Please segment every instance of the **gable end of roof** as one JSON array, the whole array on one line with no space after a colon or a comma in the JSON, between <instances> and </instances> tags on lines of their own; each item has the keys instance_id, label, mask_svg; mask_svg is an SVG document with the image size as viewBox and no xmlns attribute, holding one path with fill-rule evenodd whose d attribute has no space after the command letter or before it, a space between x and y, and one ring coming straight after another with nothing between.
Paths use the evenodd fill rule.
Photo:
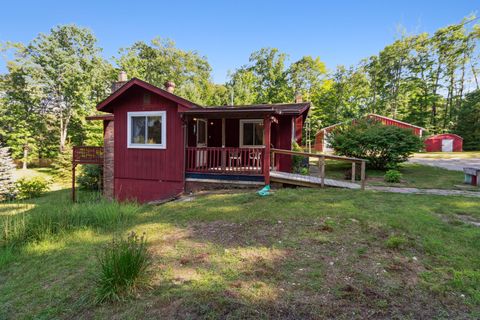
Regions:
<instances>
[{"instance_id":1,"label":"gable end of roof","mask_svg":"<svg viewBox=\"0 0 480 320\"><path fill-rule=\"evenodd\" d=\"M155 86L137 78L132 78L116 91L114 92L95 107L98 111L112 112L107 110L108 105L109 105L120 96L129 89L134 86L138 86L158 95L175 102L190 109L191 108L202 108L202 106L196 104L190 101Z\"/></svg>"}]
</instances>

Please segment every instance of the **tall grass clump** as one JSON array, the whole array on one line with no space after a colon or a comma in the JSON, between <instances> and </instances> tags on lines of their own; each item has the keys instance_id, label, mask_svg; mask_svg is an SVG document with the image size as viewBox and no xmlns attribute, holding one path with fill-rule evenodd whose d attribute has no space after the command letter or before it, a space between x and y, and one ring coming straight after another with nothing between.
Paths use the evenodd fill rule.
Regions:
<instances>
[{"instance_id":1,"label":"tall grass clump","mask_svg":"<svg viewBox=\"0 0 480 320\"><path fill-rule=\"evenodd\" d=\"M56 235L78 229L87 228L91 228L99 230L114 230L132 221L140 207L134 203L120 204L116 202L100 201L74 204L68 203L57 203L53 202L38 206L28 211L4 217L0 221L0 246L21 244L26 242L43 240Z\"/></svg>"},{"instance_id":2,"label":"tall grass clump","mask_svg":"<svg viewBox=\"0 0 480 320\"><path fill-rule=\"evenodd\" d=\"M140 289L148 287L151 273L148 271L152 261L150 252L148 250L145 235L139 236L133 231L125 238L115 239L102 250L97 255L99 266L99 271L96 276L97 292L97 302L114 301L119 301L132 296Z\"/></svg>"}]
</instances>

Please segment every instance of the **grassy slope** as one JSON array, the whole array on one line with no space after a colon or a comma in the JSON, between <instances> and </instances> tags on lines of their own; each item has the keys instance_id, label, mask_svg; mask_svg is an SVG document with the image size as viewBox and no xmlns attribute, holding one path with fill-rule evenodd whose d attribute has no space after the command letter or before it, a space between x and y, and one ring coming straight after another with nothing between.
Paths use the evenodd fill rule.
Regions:
<instances>
[{"instance_id":1,"label":"grassy slope","mask_svg":"<svg viewBox=\"0 0 480 320\"><path fill-rule=\"evenodd\" d=\"M480 201L468 198L389 194L343 190L283 189L270 197L260 198L253 193L202 196L190 202L176 202L156 207L119 206L105 203L91 203L90 195L80 193L80 204L70 205L68 191L55 191L44 197L24 204L11 204L0 209L0 219L16 214L63 217L74 214L74 228L43 236L40 240L0 251L0 318L70 318L76 316L86 318L154 318L227 318L264 317L283 318L314 317L364 318L407 317L417 318L478 316L480 301L480 229L461 222L457 213L480 219ZM147 233L155 261L153 288L135 299L119 304L93 305L94 295L95 252L116 233L124 233L130 230Z\"/></svg>"}]
</instances>

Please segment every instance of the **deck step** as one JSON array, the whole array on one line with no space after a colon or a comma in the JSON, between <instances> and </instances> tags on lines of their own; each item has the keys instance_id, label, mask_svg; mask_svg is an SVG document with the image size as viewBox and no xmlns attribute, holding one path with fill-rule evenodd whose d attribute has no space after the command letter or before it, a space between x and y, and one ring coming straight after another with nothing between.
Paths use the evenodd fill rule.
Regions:
<instances>
[{"instance_id":1,"label":"deck step","mask_svg":"<svg viewBox=\"0 0 480 320\"><path fill-rule=\"evenodd\" d=\"M321 178L319 177L297 174L283 172L277 171L270 171L270 177L271 181L285 183L302 186L311 187L321 187ZM361 189L361 186L359 184L343 181L325 178L324 181L325 186L353 189Z\"/></svg>"}]
</instances>

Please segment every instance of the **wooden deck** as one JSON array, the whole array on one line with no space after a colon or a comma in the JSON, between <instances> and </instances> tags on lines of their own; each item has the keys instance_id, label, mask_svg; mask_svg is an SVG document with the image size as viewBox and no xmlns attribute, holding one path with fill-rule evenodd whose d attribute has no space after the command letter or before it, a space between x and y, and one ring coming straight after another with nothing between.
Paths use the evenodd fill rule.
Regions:
<instances>
[{"instance_id":1,"label":"wooden deck","mask_svg":"<svg viewBox=\"0 0 480 320\"><path fill-rule=\"evenodd\" d=\"M293 185L303 186L308 187L321 187L321 178L319 177L304 175L283 172L275 171L270 171L270 177L271 181L276 182L285 183ZM354 189L361 189L361 185L354 183L343 181L324 178L324 186L343 188Z\"/></svg>"}]
</instances>

